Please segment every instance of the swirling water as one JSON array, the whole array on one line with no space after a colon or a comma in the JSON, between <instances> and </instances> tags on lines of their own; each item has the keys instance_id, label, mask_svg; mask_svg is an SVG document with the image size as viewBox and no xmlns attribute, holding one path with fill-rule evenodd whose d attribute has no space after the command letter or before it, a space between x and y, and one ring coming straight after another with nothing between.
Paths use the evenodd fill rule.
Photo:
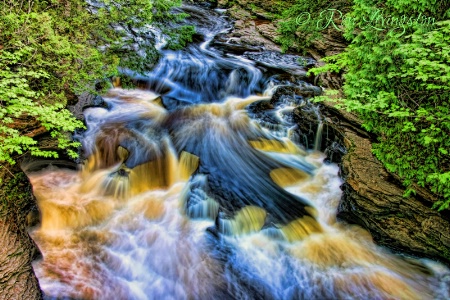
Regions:
<instances>
[{"instance_id":1,"label":"swirling water","mask_svg":"<svg viewBox=\"0 0 450 300\"><path fill-rule=\"evenodd\" d=\"M111 89L104 97L105 107L88 108L85 112L87 130L79 136L86 159L78 170L51 167L29 174L41 213L41 224L30 233L42 252L42 259L34 261L34 269L47 299L448 299L450 270L438 263L397 256L374 244L369 233L358 227L336 222L336 211L341 195L338 166L324 163L324 155L317 151L307 151L292 140L290 128L294 125L287 115L297 103L283 103L264 112L264 119L248 110L248 106L269 103L275 83L248 60L214 51L208 45L214 35L226 29L228 24L221 16L210 16L203 31L206 40L181 51L166 51L160 63L139 80L140 90ZM205 17L205 11L190 7L190 11Z\"/></svg>"}]
</instances>

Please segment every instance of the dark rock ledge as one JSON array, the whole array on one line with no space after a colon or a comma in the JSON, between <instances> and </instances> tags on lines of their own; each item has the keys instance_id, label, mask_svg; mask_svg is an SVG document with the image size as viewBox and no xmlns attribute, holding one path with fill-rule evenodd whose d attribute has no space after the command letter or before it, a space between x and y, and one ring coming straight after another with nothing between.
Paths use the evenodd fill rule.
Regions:
<instances>
[{"instance_id":1,"label":"dark rock ledge","mask_svg":"<svg viewBox=\"0 0 450 300\"><path fill-rule=\"evenodd\" d=\"M369 231L377 243L397 251L408 253L420 257L426 257L439 260L448 265L450 264L450 220L449 216L431 209L434 201L433 197L424 190L419 190L416 196L407 198L403 197L404 188L398 179L388 172L381 163L371 152L373 138L362 131L357 119L352 115L335 109L329 104L325 104L324 112L337 118L338 122L330 125L341 133L343 144L347 150L340 164L342 175L345 181L342 187L344 194L338 209L338 218L345 221L358 224Z\"/></svg>"}]
</instances>

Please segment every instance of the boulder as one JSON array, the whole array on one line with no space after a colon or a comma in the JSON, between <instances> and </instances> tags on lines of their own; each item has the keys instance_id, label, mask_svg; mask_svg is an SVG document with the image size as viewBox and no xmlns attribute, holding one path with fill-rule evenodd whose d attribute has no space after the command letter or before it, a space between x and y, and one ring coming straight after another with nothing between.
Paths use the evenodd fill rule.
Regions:
<instances>
[{"instance_id":1,"label":"boulder","mask_svg":"<svg viewBox=\"0 0 450 300\"><path fill-rule=\"evenodd\" d=\"M238 5L234 5L229 8L227 12L230 17L235 20L233 29L230 33L226 34L226 38L233 41L236 44L240 44L244 46L259 47L263 50L276 51L280 51L281 49L275 42L277 35L275 26L269 21L265 19L261 20L252 16L252 12Z\"/></svg>"}]
</instances>

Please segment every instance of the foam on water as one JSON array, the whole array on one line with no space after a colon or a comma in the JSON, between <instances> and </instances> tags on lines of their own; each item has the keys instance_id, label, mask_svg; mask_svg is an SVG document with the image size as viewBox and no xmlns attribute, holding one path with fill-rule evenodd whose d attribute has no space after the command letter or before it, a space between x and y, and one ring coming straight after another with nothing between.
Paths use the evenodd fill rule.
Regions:
<instances>
[{"instance_id":1,"label":"foam on water","mask_svg":"<svg viewBox=\"0 0 450 300\"><path fill-rule=\"evenodd\" d=\"M316 151L306 151L298 142L292 117L293 107L306 104L300 96L283 99L274 107L268 102L276 88L274 81L267 80L253 62L236 56L223 57L208 46L214 36L228 29L229 24L220 16L209 16L209 12L191 6L187 11L196 16L200 31L206 39L199 45L194 44L181 51L163 51L163 58L147 76L136 79L142 89L134 90L112 89L104 96L105 106L84 110L88 130L75 136L82 142L84 160L77 171L53 167L34 173L28 172L41 214L41 224L30 233L42 253L42 259L35 261L33 265L46 299L338 299L450 299L450 271L439 263L399 256L375 245L369 233L358 227L336 221L337 208L342 195L338 166L324 163L324 155ZM246 107L266 103L264 112L248 114ZM315 148L319 149L322 127L319 123Z\"/></svg>"},{"instance_id":2,"label":"foam on water","mask_svg":"<svg viewBox=\"0 0 450 300\"><path fill-rule=\"evenodd\" d=\"M42 216L41 225L31 233L44 257L33 264L46 298L105 299L206 299L228 297L247 299L368 299L403 299L446 298L449 291L443 280L450 272L440 265L395 256L374 244L369 233L358 227L336 222L336 212L341 194L337 165L323 163L324 155L315 151L307 152L285 138L276 139L267 135L241 108L266 97L231 98L222 104L205 104L168 112L158 104L158 97L143 91L112 90L105 99L110 109L93 108L87 112L88 128L85 134L84 148L89 157L79 171L52 168L29 174Z\"/></svg>"}]
</instances>

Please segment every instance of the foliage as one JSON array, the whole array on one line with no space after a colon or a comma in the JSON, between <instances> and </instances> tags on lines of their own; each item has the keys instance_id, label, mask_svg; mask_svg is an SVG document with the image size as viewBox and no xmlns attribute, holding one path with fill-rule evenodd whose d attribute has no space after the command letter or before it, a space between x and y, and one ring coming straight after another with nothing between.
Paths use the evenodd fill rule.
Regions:
<instances>
[{"instance_id":1,"label":"foliage","mask_svg":"<svg viewBox=\"0 0 450 300\"><path fill-rule=\"evenodd\" d=\"M180 25L178 24L189 15L178 11L174 14L174 7L178 7L182 5L182 0L153 0L153 11L152 21L162 32L166 39L167 43L166 47L173 50L182 49L187 43L192 41L192 36L195 32L194 26Z\"/></svg>"},{"instance_id":2,"label":"foliage","mask_svg":"<svg viewBox=\"0 0 450 300\"><path fill-rule=\"evenodd\" d=\"M346 26L346 37L352 42L343 53L327 59L329 64L312 71L317 74L324 71L345 69L344 99L339 100L342 106L352 111L357 112L364 122L363 127L379 135L379 142L374 144L373 151L389 170L399 175L407 188L404 196L414 193L416 186L429 188L439 199L434 206L440 210L448 209L450 202L450 50L450 7L449 1L429 0L414 1L398 0L383 1L369 0L354 0L355 5L349 17L354 21ZM435 19L436 23L432 27L422 22L409 22L402 28L367 26L367 22L376 8L382 9L384 16L401 19L402 15L415 16L415 21L421 16Z\"/></svg>"},{"instance_id":3,"label":"foliage","mask_svg":"<svg viewBox=\"0 0 450 300\"><path fill-rule=\"evenodd\" d=\"M153 1L143 0L98 0L94 1L74 0L4 0L0 8L0 162L14 163L13 155L29 152L34 155L55 157L57 152L40 149L32 134L28 132L30 126L20 126L24 119L28 123L38 122L58 143L60 148L68 150L69 155L77 156L73 150L78 144L70 140L69 133L84 126L81 122L76 120L65 107L71 98L95 84L100 79L114 75L120 67L142 72L152 66L159 55L155 47L155 27L167 26L184 18L187 15L171 11L173 7L181 4L181 0L157 0ZM189 41L193 31L192 27L179 25L174 27L167 38L169 47L176 47Z\"/></svg>"},{"instance_id":4,"label":"foliage","mask_svg":"<svg viewBox=\"0 0 450 300\"><path fill-rule=\"evenodd\" d=\"M285 51L291 48L305 52L314 40L321 38L321 34L335 25L339 28L336 24L340 24L340 13L344 14L350 9L349 0L296 0L295 3L282 11L279 24L279 32L282 34L278 41L281 45L283 50ZM328 23L330 17L336 21Z\"/></svg>"}]
</instances>

